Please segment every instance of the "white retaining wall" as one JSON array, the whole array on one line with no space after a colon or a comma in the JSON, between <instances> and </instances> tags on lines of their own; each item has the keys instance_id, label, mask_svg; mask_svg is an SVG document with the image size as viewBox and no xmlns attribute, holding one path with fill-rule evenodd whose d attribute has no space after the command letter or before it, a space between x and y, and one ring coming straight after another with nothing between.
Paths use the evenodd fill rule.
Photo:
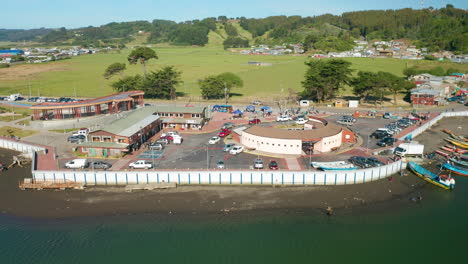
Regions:
<instances>
[{"instance_id":1,"label":"white retaining wall","mask_svg":"<svg viewBox=\"0 0 468 264\"><path fill-rule=\"evenodd\" d=\"M400 140L404 140L408 135L411 135L413 139L417 136L421 134L426 130L445 117L447 117L468 116L468 111L462 111L458 112L444 112L429 121L423 125L408 133L404 135L399 138Z\"/></svg>"},{"instance_id":2,"label":"white retaining wall","mask_svg":"<svg viewBox=\"0 0 468 264\"><path fill-rule=\"evenodd\" d=\"M407 166L401 160L384 166L359 170L341 171L229 171L132 171L33 171L33 177L37 180L52 181L56 180L65 181L73 181L83 183L87 185L118 185L160 183L172 183L194 185L305 185L337 185L354 184L375 181L397 173Z\"/></svg>"},{"instance_id":3,"label":"white retaining wall","mask_svg":"<svg viewBox=\"0 0 468 264\"><path fill-rule=\"evenodd\" d=\"M27 156L31 158L32 158L33 154L38 151L45 151L46 149L45 147L28 144L28 143L11 139L0 137L0 148L12 149L13 150L19 151L23 153Z\"/></svg>"}]
</instances>

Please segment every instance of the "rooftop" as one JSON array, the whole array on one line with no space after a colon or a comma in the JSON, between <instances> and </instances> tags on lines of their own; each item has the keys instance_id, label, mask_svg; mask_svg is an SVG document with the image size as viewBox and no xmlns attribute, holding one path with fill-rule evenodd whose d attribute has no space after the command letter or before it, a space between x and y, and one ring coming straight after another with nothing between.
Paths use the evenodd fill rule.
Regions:
<instances>
[{"instance_id":1,"label":"rooftop","mask_svg":"<svg viewBox=\"0 0 468 264\"><path fill-rule=\"evenodd\" d=\"M194 114L203 113L206 108L207 107L199 106L146 106L153 109L155 113L187 113Z\"/></svg>"},{"instance_id":2,"label":"rooftop","mask_svg":"<svg viewBox=\"0 0 468 264\"><path fill-rule=\"evenodd\" d=\"M321 140L321 138L335 135L342 131L342 127L331 123L327 123L329 124L322 128L309 130L289 130L277 128L272 128L260 126L252 126L244 130L244 133L265 137L271 138L290 139L299 139L305 141Z\"/></svg>"},{"instance_id":3,"label":"rooftop","mask_svg":"<svg viewBox=\"0 0 468 264\"><path fill-rule=\"evenodd\" d=\"M78 145L80 147L88 147L107 148L123 148L123 149L128 147L128 144L123 144L111 142L97 142L87 141L89 142L84 142Z\"/></svg>"},{"instance_id":4,"label":"rooftop","mask_svg":"<svg viewBox=\"0 0 468 264\"><path fill-rule=\"evenodd\" d=\"M154 110L150 107L146 107L139 109L125 117L121 119L115 121L110 124L100 131L105 131L117 135L124 136L128 137L133 135L143 128L147 126L160 118L158 115L154 115Z\"/></svg>"}]
</instances>

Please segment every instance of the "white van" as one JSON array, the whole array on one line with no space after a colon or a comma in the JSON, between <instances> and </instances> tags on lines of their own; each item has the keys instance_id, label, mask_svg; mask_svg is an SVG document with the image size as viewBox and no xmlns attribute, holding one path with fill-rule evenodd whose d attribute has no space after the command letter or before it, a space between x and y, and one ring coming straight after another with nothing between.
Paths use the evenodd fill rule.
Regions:
<instances>
[{"instance_id":1,"label":"white van","mask_svg":"<svg viewBox=\"0 0 468 264\"><path fill-rule=\"evenodd\" d=\"M174 134L173 136L172 134L173 140L173 144L182 144L183 140L183 138L179 135Z\"/></svg>"},{"instance_id":2,"label":"white van","mask_svg":"<svg viewBox=\"0 0 468 264\"><path fill-rule=\"evenodd\" d=\"M65 164L65 168L71 169L82 168L86 168L88 165L87 159L75 159L70 161Z\"/></svg>"},{"instance_id":3,"label":"white van","mask_svg":"<svg viewBox=\"0 0 468 264\"><path fill-rule=\"evenodd\" d=\"M375 131L379 131L386 132L391 135L395 134L394 133L394 131L390 129L386 128L379 128Z\"/></svg>"}]
</instances>

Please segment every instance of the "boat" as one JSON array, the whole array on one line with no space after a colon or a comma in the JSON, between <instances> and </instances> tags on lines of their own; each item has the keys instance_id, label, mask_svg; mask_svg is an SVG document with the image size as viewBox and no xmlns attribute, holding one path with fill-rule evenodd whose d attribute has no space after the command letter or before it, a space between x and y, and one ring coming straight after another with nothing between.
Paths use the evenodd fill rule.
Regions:
<instances>
[{"instance_id":1,"label":"boat","mask_svg":"<svg viewBox=\"0 0 468 264\"><path fill-rule=\"evenodd\" d=\"M468 161L458 160L454 158L450 158L449 160L455 165L459 165L463 166L468 167L468 162L466 162Z\"/></svg>"},{"instance_id":2,"label":"boat","mask_svg":"<svg viewBox=\"0 0 468 264\"><path fill-rule=\"evenodd\" d=\"M452 137L452 138L464 141L468 141L468 138L464 137L465 136L458 135L449 130L445 129L441 130L446 133Z\"/></svg>"},{"instance_id":3,"label":"boat","mask_svg":"<svg viewBox=\"0 0 468 264\"><path fill-rule=\"evenodd\" d=\"M444 168L456 174L463 176L468 176L468 169L463 168L449 163L445 163L441 166Z\"/></svg>"},{"instance_id":4,"label":"boat","mask_svg":"<svg viewBox=\"0 0 468 264\"><path fill-rule=\"evenodd\" d=\"M465 150L458 148L455 147L450 145L445 145L447 146L441 147L441 148L448 151L461 154L468 153L468 150Z\"/></svg>"},{"instance_id":5,"label":"boat","mask_svg":"<svg viewBox=\"0 0 468 264\"><path fill-rule=\"evenodd\" d=\"M450 155L444 152L437 150L435 152L440 155L444 156L445 157L449 157Z\"/></svg>"},{"instance_id":6,"label":"boat","mask_svg":"<svg viewBox=\"0 0 468 264\"><path fill-rule=\"evenodd\" d=\"M326 171L327 170L354 170L358 168L356 166L345 161L336 161L334 162L313 162L311 163L312 167Z\"/></svg>"},{"instance_id":7,"label":"boat","mask_svg":"<svg viewBox=\"0 0 468 264\"><path fill-rule=\"evenodd\" d=\"M446 138L445 140L451 143L456 146L466 149L468 149L468 143L465 143L458 141L455 140L450 138Z\"/></svg>"},{"instance_id":8,"label":"boat","mask_svg":"<svg viewBox=\"0 0 468 264\"><path fill-rule=\"evenodd\" d=\"M450 190L454 189L455 185L455 181L452 177L445 175L438 175L432 172L413 162L409 162L407 166L409 170L413 172L419 177L425 180L426 181L431 183L446 190Z\"/></svg>"}]
</instances>

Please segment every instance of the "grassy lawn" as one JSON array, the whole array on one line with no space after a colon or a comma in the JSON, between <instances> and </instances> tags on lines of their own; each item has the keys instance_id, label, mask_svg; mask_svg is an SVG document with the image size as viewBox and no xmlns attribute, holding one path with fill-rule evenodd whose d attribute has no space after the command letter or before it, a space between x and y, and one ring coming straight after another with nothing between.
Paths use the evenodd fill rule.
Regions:
<instances>
[{"instance_id":1,"label":"grassy lawn","mask_svg":"<svg viewBox=\"0 0 468 264\"><path fill-rule=\"evenodd\" d=\"M7 122L9 122L20 119L23 117L21 116L15 115L11 115L9 116L0 116L0 121Z\"/></svg>"},{"instance_id":2,"label":"grassy lawn","mask_svg":"<svg viewBox=\"0 0 468 264\"><path fill-rule=\"evenodd\" d=\"M18 128L6 126L2 127L0 127L0 135L4 136L9 136L13 135L21 138L29 136L34 134L38 132L37 131L29 130L23 130Z\"/></svg>"},{"instance_id":3,"label":"grassy lawn","mask_svg":"<svg viewBox=\"0 0 468 264\"><path fill-rule=\"evenodd\" d=\"M182 71L183 84L178 87L178 92L191 96L200 97L200 90L197 83L198 80L212 74L217 74L228 71L238 74L244 81L244 87L233 90L234 100L242 96L246 99L280 97L288 94L288 87L298 91L302 91L301 83L306 69L304 63L308 58L304 56L276 56L244 55L227 52L218 46L216 47L157 47L156 51L160 59L150 61L147 66L148 71L159 69L167 65L174 65L177 69ZM39 72L24 77L13 77L0 81L0 94L22 93L27 96L31 90L32 96L75 96L75 90L78 97L95 97L109 94L113 92L110 84L118 78L116 77L110 80L103 79L102 74L107 66L115 62L126 62L129 49L120 53L98 54L75 57L70 60L51 63L47 65L21 65L13 67L21 73L22 67L54 67L58 69ZM352 68L356 70L379 71L387 71L402 76L402 71L405 67L415 65L429 68L440 65L445 68L454 67L468 71L468 65L451 64L442 62L416 61L393 59L359 58L344 58L353 63ZM142 74L142 65L127 65L126 75ZM272 66L259 66L247 65L247 61L258 61L272 63ZM341 95L350 95L351 91L348 87ZM219 38L224 32L219 32L218 36L212 34L211 38Z\"/></svg>"},{"instance_id":4,"label":"grassy lawn","mask_svg":"<svg viewBox=\"0 0 468 264\"><path fill-rule=\"evenodd\" d=\"M60 133L65 133L72 132L78 130L75 128L72 128L68 129L53 129L48 131Z\"/></svg>"}]
</instances>

